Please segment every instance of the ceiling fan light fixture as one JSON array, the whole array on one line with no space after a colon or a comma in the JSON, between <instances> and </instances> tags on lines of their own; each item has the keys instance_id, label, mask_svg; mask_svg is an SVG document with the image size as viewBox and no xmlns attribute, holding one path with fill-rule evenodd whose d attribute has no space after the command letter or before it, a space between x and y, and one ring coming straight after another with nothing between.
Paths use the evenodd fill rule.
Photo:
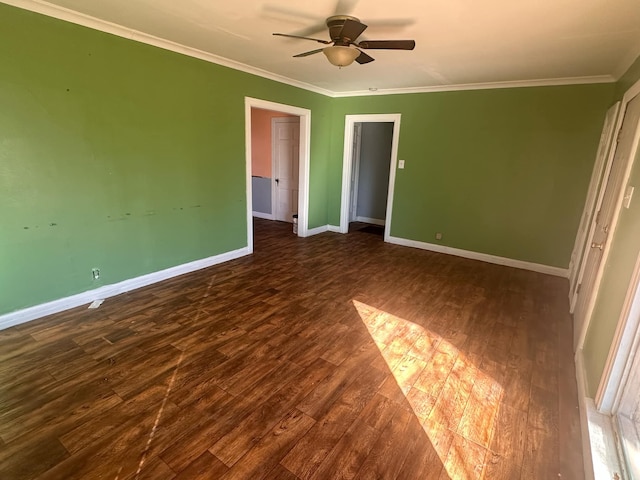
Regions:
<instances>
[{"instance_id":1,"label":"ceiling fan light fixture","mask_svg":"<svg viewBox=\"0 0 640 480\"><path fill-rule=\"evenodd\" d=\"M344 67L352 64L355 60L360 54L360 50L346 46L341 46L331 46L323 48L323 52L331 64L340 67Z\"/></svg>"}]
</instances>

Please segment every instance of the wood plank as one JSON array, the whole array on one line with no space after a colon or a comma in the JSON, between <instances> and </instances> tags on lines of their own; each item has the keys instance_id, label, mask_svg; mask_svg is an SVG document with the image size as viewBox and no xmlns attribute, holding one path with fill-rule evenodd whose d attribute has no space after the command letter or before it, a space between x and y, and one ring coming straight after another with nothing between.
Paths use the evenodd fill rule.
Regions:
<instances>
[{"instance_id":1,"label":"wood plank","mask_svg":"<svg viewBox=\"0 0 640 480\"><path fill-rule=\"evenodd\" d=\"M66 459L37 478L47 480L81 478L85 477L104 478L125 478L137 472L148 458L153 458L154 454L147 449L157 440L158 426L158 410L154 410L143 415L137 416L134 420L111 431L110 435L100 438L75 452ZM168 416L176 414L179 409L170 402L162 405L161 415Z\"/></svg>"},{"instance_id":2,"label":"wood plank","mask_svg":"<svg viewBox=\"0 0 640 480\"><path fill-rule=\"evenodd\" d=\"M293 448L281 462L286 468L304 480L309 479L319 467L331 450L361 411L375 394L379 386L386 376L383 372L372 368L360 373L355 382L351 383L334 405L326 414L318 418L316 424Z\"/></svg>"},{"instance_id":3,"label":"wood plank","mask_svg":"<svg viewBox=\"0 0 640 480\"><path fill-rule=\"evenodd\" d=\"M408 438L412 440L405 459L397 478L404 479L438 480L443 469L443 460L446 456L450 446L453 437L450 431L444 425L440 425L437 429L430 427L425 428L420 422L419 418L414 417L410 421L407 433Z\"/></svg>"},{"instance_id":4,"label":"wood plank","mask_svg":"<svg viewBox=\"0 0 640 480\"><path fill-rule=\"evenodd\" d=\"M270 471L267 478L270 480L299 480L297 476L292 473L284 467L279 464L274 467L274 469Z\"/></svg>"},{"instance_id":5,"label":"wood plank","mask_svg":"<svg viewBox=\"0 0 640 480\"><path fill-rule=\"evenodd\" d=\"M482 479L487 455L487 449L457 434L453 434L453 440L439 478L442 480L459 479L470 480ZM551 478L549 477L538 477L541 478Z\"/></svg>"},{"instance_id":6,"label":"wood plank","mask_svg":"<svg viewBox=\"0 0 640 480\"><path fill-rule=\"evenodd\" d=\"M158 457L155 457L148 459L139 466L135 473L132 473L126 478L122 480L132 479L133 480L158 480L156 479L170 480L176 478L176 474Z\"/></svg>"},{"instance_id":7,"label":"wood plank","mask_svg":"<svg viewBox=\"0 0 640 480\"><path fill-rule=\"evenodd\" d=\"M474 361L470 360L465 356L459 356L446 380L444 385L433 407L429 413L429 417L432 422L436 422L446 427L456 431L462 419L480 369L475 365Z\"/></svg>"},{"instance_id":8,"label":"wood plank","mask_svg":"<svg viewBox=\"0 0 640 480\"><path fill-rule=\"evenodd\" d=\"M204 421L200 424L187 426L185 434L173 442L164 450L160 453L160 457L175 471L181 471L200 455L232 430L243 419L250 414L255 403L253 399L242 399L238 401L234 397L221 398L217 404L210 405L207 409L208 415L203 417Z\"/></svg>"},{"instance_id":9,"label":"wood plank","mask_svg":"<svg viewBox=\"0 0 640 480\"><path fill-rule=\"evenodd\" d=\"M34 478L68 458L69 454L62 444L54 437L41 436L28 442L17 442L13 444L5 445L0 450L0 478L9 479L23 479Z\"/></svg>"},{"instance_id":10,"label":"wood plank","mask_svg":"<svg viewBox=\"0 0 640 480\"><path fill-rule=\"evenodd\" d=\"M557 397L547 390L533 385L531 395L531 400L527 422L527 430L521 478L525 479L556 478L559 471L559 434L552 433L558 431L558 408Z\"/></svg>"},{"instance_id":11,"label":"wood plank","mask_svg":"<svg viewBox=\"0 0 640 480\"><path fill-rule=\"evenodd\" d=\"M148 389L134 397L115 406L105 413L79 425L67 433L60 436L60 440L70 453L75 453L117 433L124 428L135 425L150 412L154 412L161 404L166 395L166 385L157 385Z\"/></svg>"},{"instance_id":12,"label":"wood plank","mask_svg":"<svg viewBox=\"0 0 640 480\"><path fill-rule=\"evenodd\" d=\"M243 457L243 461L235 464L221 479L238 480L242 479L253 480L265 479L283 456L289 451L296 441L311 429L315 423L313 419L294 408L271 432L262 439Z\"/></svg>"},{"instance_id":13,"label":"wood plank","mask_svg":"<svg viewBox=\"0 0 640 480\"><path fill-rule=\"evenodd\" d=\"M349 359L339 366L335 368L331 374L320 384L304 399L299 403L298 408L313 418L318 419L324 417L333 405L352 384L358 380L358 375L367 368L372 359L380 355L376 345L371 344L360 348ZM380 376L387 377L384 374Z\"/></svg>"},{"instance_id":14,"label":"wood plank","mask_svg":"<svg viewBox=\"0 0 640 480\"><path fill-rule=\"evenodd\" d=\"M99 380L77 387L43 405L37 398L30 402L25 402L20 410L5 414L0 427L0 435L5 442L10 442L16 438L40 427L42 433L50 432L57 427L61 428L59 433L63 433L76 423L81 421L85 417L95 416L121 402L120 398L115 395L103 381ZM91 411L92 406L96 411Z\"/></svg>"},{"instance_id":15,"label":"wood plank","mask_svg":"<svg viewBox=\"0 0 640 480\"><path fill-rule=\"evenodd\" d=\"M177 480L208 480L221 477L230 469L208 451L206 451L196 459L183 470L174 478Z\"/></svg>"},{"instance_id":16,"label":"wood plank","mask_svg":"<svg viewBox=\"0 0 640 480\"><path fill-rule=\"evenodd\" d=\"M408 447L412 439L407 433L408 428L410 421L413 417L411 413L403 409L397 409L395 414L382 432L380 432L378 439L366 458L360 469L355 477L356 480L373 478L382 479L392 479L396 478L401 469L408 452Z\"/></svg>"},{"instance_id":17,"label":"wood plank","mask_svg":"<svg viewBox=\"0 0 640 480\"><path fill-rule=\"evenodd\" d=\"M520 477L522 467L527 429L527 414L507 405L502 405L497 416L495 430L487 460L486 479L507 480Z\"/></svg>"},{"instance_id":18,"label":"wood plank","mask_svg":"<svg viewBox=\"0 0 640 480\"><path fill-rule=\"evenodd\" d=\"M495 362L485 359L477 370L474 383L456 432L472 441L486 448L490 446L494 434L495 422L502 396L501 380L503 375L502 370Z\"/></svg>"},{"instance_id":19,"label":"wood plank","mask_svg":"<svg viewBox=\"0 0 640 480\"><path fill-rule=\"evenodd\" d=\"M276 388L274 394L264 401L260 407L256 409L230 432L208 450L228 466L232 466L267 433L272 430L285 414L305 396L314 385L320 382L336 368L321 358L308 368L296 375L291 376L289 382L281 381L282 387Z\"/></svg>"},{"instance_id":20,"label":"wood plank","mask_svg":"<svg viewBox=\"0 0 640 480\"><path fill-rule=\"evenodd\" d=\"M360 420L354 422L351 426L339 440L321 463L319 467L311 477L312 480L335 479L351 480L355 477L368 456L376 441L382 432L372 427L365 421Z\"/></svg>"},{"instance_id":21,"label":"wood plank","mask_svg":"<svg viewBox=\"0 0 640 480\"><path fill-rule=\"evenodd\" d=\"M436 398L440 389L446 380L459 354L459 350L447 341L441 341L434 355L428 361L422 374L416 381L414 387Z\"/></svg>"}]
</instances>

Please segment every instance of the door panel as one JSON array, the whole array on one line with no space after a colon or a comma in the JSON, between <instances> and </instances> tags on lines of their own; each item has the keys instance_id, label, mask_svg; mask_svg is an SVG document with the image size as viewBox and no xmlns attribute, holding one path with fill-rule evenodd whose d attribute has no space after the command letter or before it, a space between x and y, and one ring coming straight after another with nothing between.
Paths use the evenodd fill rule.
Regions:
<instances>
[{"instance_id":1,"label":"door panel","mask_svg":"<svg viewBox=\"0 0 640 480\"><path fill-rule=\"evenodd\" d=\"M275 192L275 219L291 223L298 210L299 150L299 118L276 118L273 123L274 129L273 133L274 143L274 172Z\"/></svg>"},{"instance_id":2,"label":"door panel","mask_svg":"<svg viewBox=\"0 0 640 480\"><path fill-rule=\"evenodd\" d=\"M612 159L610 154L616 122L621 102L618 101L607 111L589 187L588 193L571 260L570 273L571 311L573 313L577 296L576 290L584 269L585 260L590 248L593 224L592 220L598 208L597 200L600 195L605 174L609 171Z\"/></svg>"},{"instance_id":3,"label":"door panel","mask_svg":"<svg viewBox=\"0 0 640 480\"><path fill-rule=\"evenodd\" d=\"M593 220L595 224L589 250L586 257L582 278L579 279L579 290L574 315L574 347L578 345L582 336L584 326L590 316L597 290L594 288L599 279L603 254L615 227L612 223L614 219L630 156L636 140L636 135L640 113L640 96L636 96L628 105L617 141L616 151L606 183L600 207Z\"/></svg>"}]
</instances>

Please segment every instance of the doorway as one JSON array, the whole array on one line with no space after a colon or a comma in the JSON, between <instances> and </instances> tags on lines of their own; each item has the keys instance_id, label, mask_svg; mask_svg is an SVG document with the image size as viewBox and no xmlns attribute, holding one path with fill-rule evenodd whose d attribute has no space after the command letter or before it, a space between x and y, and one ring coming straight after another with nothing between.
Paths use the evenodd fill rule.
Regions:
<instances>
[{"instance_id":1,"label":"doorway","mask_svg":"<svg viewBox=\"0 0 640 480\"><path fill-rule=\"evenodd\" d=\"M349 222L361 222L381 226L385 225L387 198L388 194L393 128L394 124L390 122L359 122L354 125L354 135L352 171L350 179L351 183L351 189L349 215Z\"/></svg>"},{"instance_id":2,"label":"doorway","mask_svg":"<svg viewBox=\"0 0 640 480\"><path fill-rule=\"evenodd\" d=\"M574 295L574 347L576 351L582 348L602 278L603 271L609 251L611 237L615 229L622 204L623 188L627 181L638 144L638 135L640 124L640 95L635 95L626 103L612 153L613 155L609 171L605 173L595 213L592 217L591 235L585 245L585 251Z\"/></svg>"},{"instance_id":3,"label":"doorway","mask_svg":"<svg viewBox=\"0 0 640 480\"><path fill-rule=\"evenodd\" d=\"M347 115L345 121L345 131L340 228L340 233L348 233L349 223L355 221L384 226L384 238L387 242L390 234L393 195L397 157L400 121L400 114L383 114L379 115Z\"/></svg>"},{"instance_id":4,"label":"doorway","mask_svg":"<svg viewBox=\"0 0 640 480\"><path fill-rule=\"evenodd\" d=\"M290 154L287 167L281 167L289 170L287 178L288 200L285 204L291 211L287 214L288 222L292 221L292 210L298 213L298 236L305 237L308 233L308 196L310 149L310 133L311 111L303 108L253 98L245 96L245 138L247 225L247 244L249 252L253 253L253 219L255 211L257 217L272 220L276 218L277 209L274 205L280 193L276 187L281 178L274 175L277 171L271 160L272 155L266 154L269 158L268 167L262 161L262 167L254 169L253 161L254 141L253 129L255 125L254 113L261 111L268 111L274 114L269 120L269 127L274 118L295 118L295 121L282 123L289 123L289 133L294 128L296 137L287 139L287 143L298 142L295 152L291 149L283 152ZM267 152L273 152L274 143L270 130L267 143L272 143Z\"/></svg>"}]
</instances>

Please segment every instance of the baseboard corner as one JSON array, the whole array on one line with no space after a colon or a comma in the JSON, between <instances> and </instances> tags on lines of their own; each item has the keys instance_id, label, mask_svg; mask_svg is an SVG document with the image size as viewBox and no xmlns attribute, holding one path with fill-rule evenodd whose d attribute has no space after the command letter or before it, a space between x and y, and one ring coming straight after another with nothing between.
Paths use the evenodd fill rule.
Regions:
<instances>
[{"instance_id":1,"label":"baseboard corner","mask_svg":"<svg viewBox=\"0 0 640 480\"><path fill-rule=\"evenodd\" d=\"M129 279L113 284L107 285L94 289L19 310L0 315L0 330L8 328L50 315L91 303L96 300L108 298L171 278L222 263L242 257L251 253L249 247L244 247L239 249L208 257Z\"/></svg>"}]
</instances>

